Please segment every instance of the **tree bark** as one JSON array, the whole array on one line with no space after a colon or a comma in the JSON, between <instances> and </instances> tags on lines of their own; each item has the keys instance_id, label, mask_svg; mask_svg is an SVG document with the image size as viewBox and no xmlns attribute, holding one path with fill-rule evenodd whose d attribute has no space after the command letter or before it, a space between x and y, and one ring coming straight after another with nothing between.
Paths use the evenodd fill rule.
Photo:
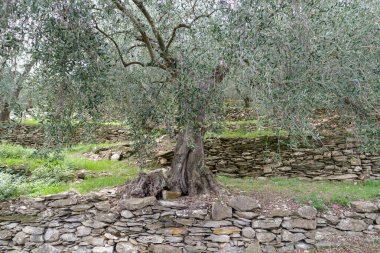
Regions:
<instances>
[{"instance_id":1,"label":"tree bark","mask_svg":"<svg viewBox=\"0 0 380 253\"><path fill-rule=\"evenodd\" d=\"M0 122L5 122L10 120L10 113L11 113L10 111L9 104L5 102L2 107L0 113Z\"/></svg>"}]
</instances>

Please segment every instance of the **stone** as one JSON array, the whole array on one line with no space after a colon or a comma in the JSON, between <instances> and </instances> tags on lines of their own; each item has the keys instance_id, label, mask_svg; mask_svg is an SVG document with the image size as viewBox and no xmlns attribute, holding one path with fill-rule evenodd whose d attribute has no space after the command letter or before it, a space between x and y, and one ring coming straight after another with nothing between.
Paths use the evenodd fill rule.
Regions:
<instances>
[{"instance_id":1,"label":"stone","mask_svg":"<svg viewBox=\"0 0 380 253\"><path fill-rule=\"evenodd\" d=\"M116 252L119 253L138 253L137 247L132 244L128 242L120 242L116 244Z\"/></svg>"},{"instance_id":2,"label":"stone","mask_svg":"<svg viewBox=\"0 0 380 253\"><path fill-rule=\"evenodd\" d=\"M70 198L64 199L60 199L52 202L48 205L51 207L64 207L73 205L77 204L78 201L76 197L72 197Z\"/></svg>"},{"instance_id":3,"label":"stone","mask_svg":"<svg viewBox=\"0 0 380 253\"><path fill-rule=\"evenodd\" d=\"M297 242L302 240L306 238L306 236L302 233L292 233L286 230L283 230L282 233L282 240L284 241L293 242Z\"/></svg>"},{"instance_id":4,"label":"stone","mask_svg":"<svg viewBox=\"0 0 380 253\"><path fill-rule=\"evenodd\" d=\"M182 196L181 192L170 191L164 190L163 192L162 190L162 195L164 200L167 200L176 199Z\"/></svg>"},{"instance_id":5,"label":"stone","mask_svg":"<svg viewBox=\"0 0 380 253\"><path fill-rule=\"evenodd\" d=\"M98 247L94 247L92 251L92 253L113 253L114 251L112 246L103 247L97 246Z\"/></svg>"},{"instance_id":6,"label":"stone","mask_svg":"<svg viewBox=\"0 0 380 253\"><path fill-rule=\"evenodd\" d=\"M259 214L258 213L250 212L242 212L236 211L235 214L239 217L247 219L252 219L259 216Z\"/></svg>"},{"instance_id":7,"label":"stone","mask_svg":"<svg viewBox=\"0 0 380 253\"><path fill-rule=\"evenodd\" d=\"M5 230L0 230L0 240L7 240L12 238L12 234L11 231Z\"/></svg>"},{"instance_id":8,"label":"stone","mask_svg":"<svg viewBox=\"0 0 380 253\"><path fill-rule=\"evenodd\" d=\"M230 241L230 236L226 235L210 235L210 236L205 239L207 239L212 241L213 242L222 243L226 243Z\"/></svg>"},{"instance_id":9,"label":"stone","mask_svg":"<svg viewBox=\"0 0 380 253\"><path fill-rule=\"evenodd\" d=\"M32 250L31 253L60 253L61 251L61 250L49 244L44 244Z\"/></svg>"},{"instance_id":10,"label":"stone","mask_svg":"<svg viewBox=\"0 0 380 253\"><path fill-rule=\"evenodd\" d=\"M29 236L25 233L21 231L16 234L15 235L12 240L13 240L13 242L17 245L21 245L25 244L26 240L28 237Z\"/></svg>"},{"instance_id":11,"label":"stone","mask_svg":"<svg viewBox=\"0 0 380 253\"><path fill-rule=\"evenodd\" d=\"M107 201L101 201L103 202L99 202L95 203L95 206L98 210L103 211L109 211L111 207L110 203Z\"/></svg>"},{"instance_id":12,"label":"stone","mask_svg":"<svg viewBox=\"0 0 380 253\"><path fill-rule=\"evenodd\" d=\"M164 240L165 239L161 236L157 235L152 235L148 236L141 236L137 237L137 241L142 243L147 244L153 243L154 244L159 244L163 242Z\"/></svg>"},{"instance_id":13,"label":"stone","mask_svg":"<svg viewBox=\"0 0 380 253\"><path fill-rule=\"evenodd\" d=\"M127 219L134 217L133 213L131 211L127 210L123 210L121 213L121 216Z\"/></svg>"},{"instance_id":14,"label":"stone","mask_svg":"<svg viewBox=\"0 0 380 253\"><path fill-rule=\"evenodd\" d=\"M293 213L292 211L285 209L281 209L277 208L279 209L275 209L271 211L270 216L273 217L287 217L292 215Z\"/></svg>"},{"instance_id":15,"label":"stone","mask_svg":"<svg viewBox=\"0 0 380 253\"><path fill-rule=\"evenodd\" d=\"M187 207L187 204L182 203L173 201L164 201L160 200L162 201L158 201L158 204L164 207L178 209L183 209Z\"/></svg>"},{"instance_id":16,"label":"stone","mask_svg":"<svg viewBox=\"0 0 380 253\"><path fill-rule=\"evenodd\" d=\"M31 236L30 234L30 242L36 243L40 243L44 242L43 236L41 235L32 234Z\"/></svg>"},{"instance_id":17,"label":"stone","mask_svg":"<svg viewBox=\"0 0 380 253\"><path fill-rule=\"evenodd\" d=\"M232 225L232 222L227 220L219 221L214 221L210 220L212 221L203 221L205 222L201 223L202 227L209 228L217 228L223 226L228 226Z\"/></svg>"},{"instance_id":18,"label":"stone","mask_svg":"<svg viewBox=\"0 0 380 253\"><path fill-rule=\"evenodd\" d=\"M356 179L359 177L355 174L345 174L343 175L336 175L327 177L327 179L332 180L343 180Z\"/></svg>"},{"instance_id":19,"label":"stone","mask_svg":"<svg viewBox=\"0 0 380 253\"><path fill-rule=\"evenodd\" d=\"M282 222L282 220L281 218L277 218L273 220L256 220L252 222L252 226L253 228L268 229L279 228Z\"/></svg>"},{"instance_id":20,"label":"stone","mask_svg":"<svg viewBox=\"0 0 380 253\"><path fill-rule=\"evenodd\" d=\"M98 213L94 218L95 220L108 223L112 223L116 222L119 216L118 214L112 213Z\"/></svg>"},{"instance_id":21,"label":"stone","mask_svg":"<svg viewBox=\"0 0 380 253\"><path fill-rule=\"evenodd\" d=\"M232 227L224 227L222 228L215 228L213 231L214 234L219 235L223 235L236 234L240 234L241 230L240 228Z\"/></svg>"},{"instance_id":22,"label":"stone","mask_svg":"<svg viewBox=\"0 0 380 253\"><path fill-rule=\"evenodd\" d=\"M99 228L103 228L107 226L107 224L106 223L94 220L88 220L81 223L84 224L82 225L89 227L97 229Z\"/></svg>"},{"instance_id":23,"label":"stone","mask_svg":"<svg viewBox=\"0 0 380 253\"><path fill-rule=\"evenodd\" d=\"M80 237L81 237L90 235L92 230L91 228L84 226L80 226L77 228L76 235Z\"/></svg>"},{"instance_id":24,"label":"stone","mask_svg":"<svg viewBox=\"0 0 380 253\"><path fill-rule=\"evenodd\" d=\"M116 161L121 160L121 154L119 153L113 153L110 158L110 160Z\"/></svg>"},{"instance_id":25,"label":"stone","mask_svg":"<svg viewBox=\"0 0 380 253\"><path fill-rule=\"evenodd\" d=\"M121 206L128 210L132 211L141 209L145 207L154 205L156 202L157 201L155 197L146 197L144 198L132 198L126 199L121 201Z\"/></svg>"},{"instance_id":26,"label":"stone","mask_svg":"<svg viewBox=\"0 0 380 253\"><path fill-rule=\"evenodd\" d=\"M268 232L259 232L257 233L256 234L257 239L260 243L261 242L265 243L273 241L276 237L276 235L272 233Z\"/></svg>"},{"instance_id":27,"label":"stone","mask_svg":"<svg viewBox=\"0 0 380 253\"><path fill-rule=\"evenodd\" d=\"M212 205L212 216L211 216L213 220L222 220L227 218L231 218L232 216L232 208L226 205L221 204L219 203L215 203L215 201Z\"/></svg>"},{"instance_id":28,"label":"stone","mask_svg":"<svg viewBox=\"0 0 380 253\"><path fill-rule=\"evenodd\" d=\"M45 232L44 236L44 240L47 242L53 242L58 240L60 236L60 234L59 230L51 228L48 228Z\"/></svg>"},{"instance_id":29,"label":"stone","mask_svg":"<svg viewBox=\"0 0 380 253\"><path fill-rule=\"evenodd\" d=\"M282 227L289 229L296 228L306 229L309 230L316 229L317 223L315 220L302 219L298 218L300 219L295 219L287 220L282 223Z\"/></svg>"},{"instance_id":30,"label":"stone","mask_svg":"<svg viewBox=\"0 0 380 253\"><path fill-rule=\"evenodd\" d=\"M341 219L338 225L337 224L337 228L341 230L348 231L360 232L366 230L368 226L364 221L356 219L348 218L344 219Z\"/></svg>"},{"instance_id":31,"label":"stone","mask_svg":"<svg viewBox=\"0 0 380 253\"><path fill-rule=\"evenodd\" d=\"M317 212L316 208L309 206L303 206L305 207L300 207L297 211L297 213L300 217L305 218L311 220L316 218Z\"/></svg>"},{"instance_id":32,"label":"stone","mask_svg":"<svg viewBox=\"0 0 380 253\"><path fill-rule=\"evenodd\" d=\"M365 213L369 213L376 212L379 210L378 206L373 203L369 201L353 201L351 202L351 206L356 212Z\"/></svg>"},{"instance_id":33,"label":"stone","mask_svg":"<svg viewBox=\"0 0 380 253\"><path fill-rule=\"evenodd\" d=\"M60 237L62 241L73 242L75 242L77 240L77 236L73 233L65 233L67 234L62 234Z\"/></svg>"},{"instance_id":34,"label":"stone","mask_svg":"<svg viewBox=\"0 0 380 253\"><path fill-rule=\"evenodd\" d=\"M89 204L79 204L81 205L76 205L71 207L70 209L76 212L86 211L87 210L93 207L93 205Z\"/></svg>"},{"instance_id":35,"label":"stone","mask_svg":"<svg viewBox=\"0 0 380 253\"><path fill-rule=\"evenodd\" d=\"M228 201L228 205L234 209L238 211L243 211L241 212L248 211L252 211L252 210L260 208L260 206L257 200L253 198L246 196L236 196Z\"/></svg>"},{"instance_id":36,"label":"stone","mask_svg":"<svg viewBox=\"0 0 380 253\"><path fill-rule=\"evenodd\" d=\"M181 248L168 245L151 245L149 248L149 252L156 253L182 253L182 249Z\"/></svg>"},{"instance_id":37,"label":"stone","mask_svg":"<svg viewBox=\"0 0 380 253\"><path fill-rule=\"evenodd\" d=\"M247 245L249 246L246 249L245 253L262 253L262 250L258 241L256 241Z\"/></svg>"},{"instance_id":38,"label":"stone","mask_svg":"<svg viewBox=\"0 0 380 253\"><path fill-rule=\"evenodd\" d=\"M22 229L22 230L24 233L31 234L43 234L44 232L44 228L38 227L27 226Z\"/></svg>"},{"instance_id":39,"label":"stone","mask_svg":"<svg viewBox=\"0 0 380 253\"><path fill-rule=\"evenodd\" d=\"M254 229L253 229L250 227L246 227L242 229L242 236L247 238L252 239L254 238L256 233L255 233Z\"/></svg>"},{"instance_id":40,"label":"stone","mask_svg":"<svg viewBox=\"0 0 380 253\"><path fill-rule=\"evenodd\" d=\"M313 245L302 242L300 242L296 244L295 247L297 249L307 250L313 248Z\"/></svg>"}]
</instances>

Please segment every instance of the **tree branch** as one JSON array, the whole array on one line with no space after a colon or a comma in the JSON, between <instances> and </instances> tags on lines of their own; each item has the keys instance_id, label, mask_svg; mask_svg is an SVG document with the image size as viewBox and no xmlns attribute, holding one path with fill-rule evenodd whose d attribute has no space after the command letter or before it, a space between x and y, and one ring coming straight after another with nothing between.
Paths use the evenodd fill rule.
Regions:
<instances>
[{"instance_id":1,"label":"tree branch","mask_svg":"<svg viewBox=\"0 0 380 253\"><path fill-rule=\"evenodd\" d=\"M120 59L124 67L127 67L136 64L142 66L146 66L143 63L136 61L131 62L127 63L124 59L123 55L119 46L115 40L114 39L114 38L109 35L101 29L99 27L95 21L95 29L97 30L111 41L114 45L118 53Z\"/></svg>"}]
</instances>

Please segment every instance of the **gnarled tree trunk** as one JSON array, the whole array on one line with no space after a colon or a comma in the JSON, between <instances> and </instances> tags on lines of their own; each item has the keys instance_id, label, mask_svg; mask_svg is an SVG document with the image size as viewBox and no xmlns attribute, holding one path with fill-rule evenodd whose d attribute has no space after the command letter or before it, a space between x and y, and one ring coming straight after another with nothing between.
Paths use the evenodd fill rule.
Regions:
<instances>
[{"instance_id":1,"label":"gnarled tree trunk","mask_svg":"<svg viewBox=\"0 0 380 253\"><path fill-rule=\"evenodd\" d=\"M218 185L213 176L211 171L204 165L204 152L203 137L204 133L203 129L189 129L189 128L179 133L177 137L177 143L174 152L174 156L171 169L169 175L169 187L171 190L180 192L187 195L206 194L213 192L217 192Z\"/></svg>"},{"instance_id":2,"label":"gnarled tree trunk","mask_svg":"<svg viewBox=\"0 0 380 253\"><path fill-rule=\"evenodd\" d=\"M9 104L5 102L1 108L0 115L0 122L10 121L8 120L10 120L10 116L11 110L10 112Z\"/></svg>"}]
</instances>

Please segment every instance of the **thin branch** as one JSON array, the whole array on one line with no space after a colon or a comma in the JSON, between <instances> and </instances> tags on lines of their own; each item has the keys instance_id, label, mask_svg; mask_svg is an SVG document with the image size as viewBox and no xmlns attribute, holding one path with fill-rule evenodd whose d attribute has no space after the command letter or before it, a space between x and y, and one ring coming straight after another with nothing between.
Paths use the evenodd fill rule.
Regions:
<instances>
[{"instance_id":1,"label":"thin branch","mask_svg":"<svg viewBox=\"0 0 380 253\"><path fill-rule=\"evenodd\" d=\"M161 35L158 31L156 27L156 25L152 17L148 11L145 7L142 1L137 0L133 0L133 1L143 14L147 20L157 40L159 45L162 52L165 52L166 50L164 41Z\"/></svg>"},{"instance_id":2,"label":"thin branch","mask_svg":"<svg viewBox=\"0 0 380 253\"><path fill-rule=\"evenodd\" d=\"M111 41L114 45L118 53L120 59L124 67L127 67L136 64L142 66L146 66L143 63L136 61L131 62L127 63L124 59L123 55L119 46L115 40L114 39L114 38L109 35L101 29L99 27L95 21L95 29L97 30Z\"/></svg>"},{"instance_id":3,"label":"thin branch","mask_svg":"<svg viewBox=\"0 0 380 253\"><path fill-rule=\"evenodd\" d=\"M128 9L126 9L124 5L118 0L112 0L112 1L118 9L122 12L130 19L137 30L138 30L142 37L142 39L145 44L147 48L152 62L155 62L155 56L150 40L149 42L149 38L143 28L142 24L133 16Z\"/></svg>"}]
</instances>

